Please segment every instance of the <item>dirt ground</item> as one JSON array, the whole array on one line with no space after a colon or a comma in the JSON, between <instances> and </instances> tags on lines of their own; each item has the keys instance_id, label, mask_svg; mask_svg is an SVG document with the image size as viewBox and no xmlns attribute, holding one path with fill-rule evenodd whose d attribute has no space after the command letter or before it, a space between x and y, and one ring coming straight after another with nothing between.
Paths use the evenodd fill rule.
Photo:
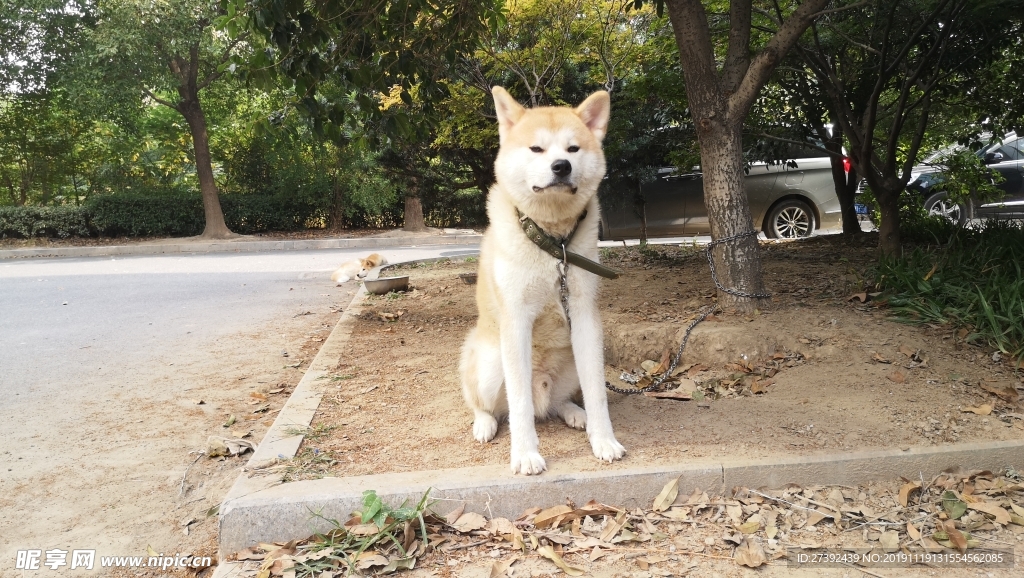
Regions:
<instances>
[{"instance_id":1,"label":"dirt ground","mask_svg":"<svg viewBox=\"0 0 1024 578\"><path fill-rule=\"evenodd\" d=\"M555 419L538 424L541 451L550 466L593 470L707 459L746 458L1024 438L1023 412L985 389L1024 390L1024 376L1006 361L995 362L986 348L965 344L951 328L914 326L898 322L877 302L848 298L867 289L875 243L871 238L852 245L838 237L817 237L802 242L763 244L766 286L774 295L770 306L752 317L722 312L695 328L682 361L685 389L701 391L705 399L685 401L609 393L609 404L616 435L629 451L624 460L608 465L593 458L584 434ZM471 414L462 399L458 375L459 348L476 317L473 286L463 283L457 275L475 270L475 262L454 262L407 268L414 291L368 299L353 334L350 351L342 359L298 459L310 458L290 478L353 475L508 463L508 427L502 424L495 439L481 446L471 438ZM601 306L605 331L607 376L615 384L623 371L639 371L645 361L658 362L666 349L676 349L683 328L701 307L713 303L714 293L703 253L690 248L604 249L603 260L625 270L623 278L602 282Z\"/></svg>"},{"instance_id":2,"label":"dirt ground","mask_svg":"<svg viewBox=\"0 0 1024 578\"><path fill-rule=\"evenodd\" d=\"M142 568L99 569L99 555L139 556L151 551L168 554L185 553L217 558L217 508L249 456L212 458L200 457L209 435L240 437L258 444L356 291L355 283L334 289L328 282L331 296L317 296L322 289L309 288L310 298L301 310L293 311L258 331L247 331L196 344L188 358L170 357L165 363L116 369L97 378L125 384L121 393L93 395L108 390L91 382L73 384L79 396L65 408L69 419L54 419L54 415L25 415L21 421L0 426L0 462L5 463L5 475L0 476L0 576L14 576L15 550L29 548L97 548L96 568L90 575L139 576L166 576L170 573ZM91 573L63 568L66 573L40 570L48 576L66 575L85 576Z\"/></svg>"}]
</instances>

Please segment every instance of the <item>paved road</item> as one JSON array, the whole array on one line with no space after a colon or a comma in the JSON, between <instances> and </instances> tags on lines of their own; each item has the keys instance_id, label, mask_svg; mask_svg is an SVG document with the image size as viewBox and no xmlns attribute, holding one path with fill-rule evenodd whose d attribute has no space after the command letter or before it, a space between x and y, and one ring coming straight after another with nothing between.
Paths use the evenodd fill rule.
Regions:
<instances>
[{"instance_id":1,"label":"paved road","mask_svg":"<svg viewBox=\"0 0 1024 578\"><path fill-rule=\"evenodd\" d=\"M278 315L298 309L328 290L322 282L339 262L373 251L365 249L267 253L0 261L0 299L5 313L0 317L0 408L9 409L83 380L88 375L185 353L192 343L249 328L255 328ZM392 262L477 252L474 246L438 246L381 250ZM297 289L282 292L282 286Z\"/></svg>"},{"instance_id":2,"label":"paved road","mask_svg":"<svg viewBox=\"0 0 1024 578\"><path fill-rule=\"evenodd\" d=\"M204 447L206 436L220 432L225 413L249 414L248 392L285 371L281 348L298 349L326 336L338 316L329 310L346 307L356 283L337 289L328 277L340 261L368 254L373 249L128 257L0 260L0 454L0 576L13 569L15 550L30 548L98 548L105 555L139 555L150 545L159 550L177 547L172 536L183 533L176 521L189 516L208 526L214 522L201 513L218 501L237 470L208 471L197 465L190 477L191 493L179 494L181 474L192 459L188 452ZM446 246L380 249L390 262L477 253L476 246ZM207 403L197 407L193 398L202 397ZM235 462L223 462L223 468L236 468Z\"/></svg>"}]
</instances>

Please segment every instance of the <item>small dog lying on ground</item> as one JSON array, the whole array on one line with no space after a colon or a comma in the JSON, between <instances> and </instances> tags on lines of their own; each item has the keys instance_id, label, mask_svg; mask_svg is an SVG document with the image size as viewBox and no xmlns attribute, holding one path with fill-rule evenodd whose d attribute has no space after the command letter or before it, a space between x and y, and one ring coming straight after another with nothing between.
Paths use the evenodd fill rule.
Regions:
<instances>
[{"instance_id":1,"label":"small dog lying on ground","mask_svg":"<svg viewBox=\"0 0 1024 578\"><path fill-rule=\"evenodd\" d=\"M386 258L377 253L373 253L365 258L351 260L343 263L331 276L331 280L341 284L353 279L364 279L371 269L388 264Z\"/></svg>"}]
</instances>

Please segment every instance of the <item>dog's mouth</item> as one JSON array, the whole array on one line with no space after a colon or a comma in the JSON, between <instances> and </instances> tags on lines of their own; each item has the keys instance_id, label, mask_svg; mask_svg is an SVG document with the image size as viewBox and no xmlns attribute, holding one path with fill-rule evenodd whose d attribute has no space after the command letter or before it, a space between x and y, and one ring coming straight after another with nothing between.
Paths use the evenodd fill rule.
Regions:
<instances>
[{"instance_id":1,"label":"dog's mouth","mask_svg":"<svg viewBox=\"0 0 1024 578\"><path fill-rule=\"evenodd\" d=\"M565 188L569 190L571 194L576 194L578 187L570 183L564 183L556 182L548 185L544 187L534 186L532 188L534 192L539 193L547 190L553 188Z\"/></svg>"}]
</instances>

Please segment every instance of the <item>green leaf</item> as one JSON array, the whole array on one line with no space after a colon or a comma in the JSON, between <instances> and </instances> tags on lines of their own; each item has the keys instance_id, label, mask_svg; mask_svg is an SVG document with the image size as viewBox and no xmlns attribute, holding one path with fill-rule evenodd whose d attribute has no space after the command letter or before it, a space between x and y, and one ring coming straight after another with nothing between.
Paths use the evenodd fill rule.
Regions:
<instances>
[{"instance_id":1,"label":"green leaf","mask_svg":"<svg viewBox=\"0 0 1024 578\"><path fill-rule=\"evenodd\" d=\"M368 490L363 492L363 511L361 514L361 522L365 524L372 520L380 513L384 506L383 503L374 490Z\"/></svg>"},{"instance_id":2,"label":"green leaf","mask_svg":"<svg viewBox=\"0 0 1024 578\"><path fill-rule=\"evenodd\" d=\"M967 509L967 504L959 499L954 492L947 490L942 496L942 507L946 512L950 519L956 520L963 516Z\"/></svg>"}]
</instances>

